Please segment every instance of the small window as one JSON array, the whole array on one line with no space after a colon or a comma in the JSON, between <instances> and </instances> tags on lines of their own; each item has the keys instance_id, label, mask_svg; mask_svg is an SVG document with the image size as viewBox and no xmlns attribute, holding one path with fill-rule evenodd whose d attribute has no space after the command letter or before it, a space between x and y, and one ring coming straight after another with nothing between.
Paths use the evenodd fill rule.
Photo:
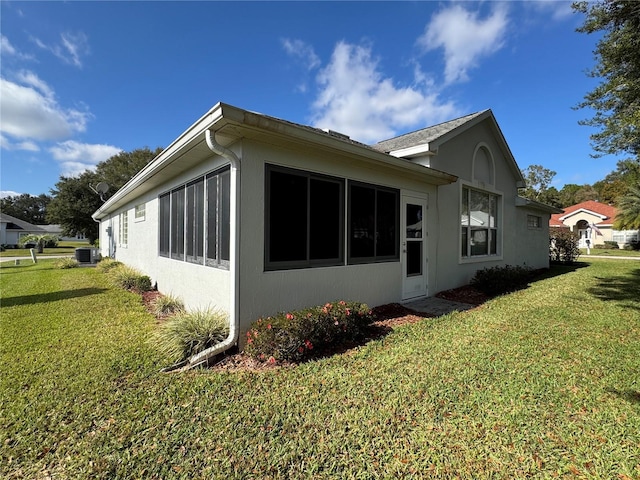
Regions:
<instances>
[{"instance_id":1,"label":"small window","mask_svg":"<svg viewBox=\"0 0 640 480\"><path fill-rule=\"evenodd\" d=\"M145 219L146 211L146 204L143 203L135 206L135 220L138 221L142 221Z\"/></svg>"},{"instance_id":2,"label":"small window","mask_svg":"<svg viewBox=\"0 0 640 480\"><path fill-rule=\"evenodd\" d=\"M540 229L542 224L540 216L531 215L527 215L527 225L529 229Z\"/></svg>"},{"instance_id":3,"label":"small window","mask_svg":"<svg viewBox=\"0 0 640 480\"><path fill-rule=\"evenodd\" d=\"M126 247L128 243L128 211L124 211L119 216L119 243L121 247Z\"/></svg>"}]
</instances>

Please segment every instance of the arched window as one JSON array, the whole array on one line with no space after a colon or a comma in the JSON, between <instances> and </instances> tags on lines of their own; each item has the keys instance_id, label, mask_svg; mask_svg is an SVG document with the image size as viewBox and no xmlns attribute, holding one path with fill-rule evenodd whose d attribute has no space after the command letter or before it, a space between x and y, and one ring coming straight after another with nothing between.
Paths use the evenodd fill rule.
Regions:
<instances>
[{"instance_id":1,"label":"arched window","mask_svg":"<svg viewBox=\"0 0 640 480\"><path fill-rule=\"evenodd\" d=\"M476 182L481 182L488 185L495 185L495 170L493 157L487 145L481 143L475 149L473 163L473 180Z\"/></svg>"}]
</instances>

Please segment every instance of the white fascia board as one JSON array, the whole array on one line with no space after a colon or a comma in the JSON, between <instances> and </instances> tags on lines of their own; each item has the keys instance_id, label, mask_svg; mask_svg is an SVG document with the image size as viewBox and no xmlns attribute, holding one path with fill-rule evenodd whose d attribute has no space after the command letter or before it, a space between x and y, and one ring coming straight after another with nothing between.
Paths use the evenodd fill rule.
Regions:
<instances>
[{"instance_id":1,"label":"white fascia board","mask_svg":"<svg viewBox=\"0 0 640 480\"><path fill-rule=\"evenodd\" d=\"M429 156L437 155L437 151L431 151L429 148L429 143L426 144L418 145L397 150L391 151L390 150L389 155L400 158L410 158L423 155L431 155Z\"/></svg>"},{"instance_id":2,"label":"white fascia board","mask_svg":"<svg viewBox=\"0 0 640 480\"><path fill-rule=\"evenodd\" d=\"M579 209L570 213L559 218L559 220L564 220L579 213L584 213L592 215L597 217L603 220L607 218L609 218L605 215L599 214L590 210L582 208Z\"/></svg>"}]
</instances>

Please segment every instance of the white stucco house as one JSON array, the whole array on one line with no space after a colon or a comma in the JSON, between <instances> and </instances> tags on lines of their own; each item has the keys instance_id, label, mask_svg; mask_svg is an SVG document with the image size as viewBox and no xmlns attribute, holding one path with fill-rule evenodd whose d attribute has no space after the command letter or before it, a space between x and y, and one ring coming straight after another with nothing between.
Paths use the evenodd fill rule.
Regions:
<instances>
[{"instance_id":1,"label":"white stucco house","mask_svg":"<svg viewBox=\"0 0 640 480\"><path fill-rule=\"evenodd\" d=\"M48 233L40 226L34 225L28 222L19 219L8 214L0 213L0 245L6 246L11 248L15 248L19 246L21 237L33 234L38 235L42 235Z\"/></svg>"},{"instance_id":2,"label":"white stucco house","mask_svg":"<svg viewBox=\"0 0 640 480\"><path fill-rule=\"evenodd\" d=\"M567 207L560 212L552 215L549 224L551 228L568 228L579 237L579 248L586 248L589 241L589 246L603 245L607 241L613 241L618 243L618 247L622 249L627 244L640 241L640 230L615 230L613 226L617 212L616 207L596 201L590 200Z\"/></svg>"},{"instance_id":3,"label":"white stucco house","mask_svg":"<svg viewBox=\"0 0 640 480\"><path fill-rule=\"evenodd\" d=\"M332 131L318 129L219 103L190 127L92 215L100 224L101 255L111 256L148 274L161 292L178 296L191 308L216 306L230 313L233 340L260 316L341 299L365 302L372 306L435 295L440 291L467 284L478 269L499 265L524 265L534 268L548 268L549 217L556 209L517 196L525 181L490 109L369 146Z\"/></svg>"}]
</instances>

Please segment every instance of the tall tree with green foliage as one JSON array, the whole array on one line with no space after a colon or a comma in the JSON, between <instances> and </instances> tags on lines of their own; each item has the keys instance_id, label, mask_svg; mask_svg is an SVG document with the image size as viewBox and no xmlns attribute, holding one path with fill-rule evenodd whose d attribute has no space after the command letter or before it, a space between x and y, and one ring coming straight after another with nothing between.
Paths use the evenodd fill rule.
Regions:
<instances>
[{"instance_id":1,"label":"tall tree with green foliage","mask_svg":"<svg viewBox=\"0 0 640 480\"><path fill-rule=\"evenodd\" d=\"M634 186L629 189L628 193L619 200L618 205L618 210L613 227L617 230L635 230L640 229L640 186Z\"/></svg>"},{"instance_id":2,"label":"tall tree with green foliage","mask_svg":"<svg viewBox=\"0 0 640 480\"><path fill-rule=\"evenodd\" d=\"M575 11L585 14L585 22L577 31L588 34L604 32L603 36L598 42L594 52L597 64L589 71L589 76L602 79L601 83L585 96L583 101L576 106L580 108L588 108L595 111L593 118L580 122L585 125L597 127L599 131L591 136L592 143L597 156L608 154L631 154L640 160L640 2L627 0L602 0L595 2L580 1L572 4Z\"/></svg>"},{"instance_id":3,"label":"tall tree with green foliage","mask_svg":"<svg viewBox=\"0 0 640 480\"><path fill-rule=\"evenodd\" d=\"M526 186L520 193L523 197L540 202L548 201L551 197L547 194L549 190L551 182L556 174L556 172L539 165L529 165L522 173L526 183Z\"/></svg>"},{"instance_id":4,"label":"tall tree with green foliage","mask_svg":"<svg viewBox=\"0 0 640 480\"><path fill-rule=\"evenodd\" d=\"M61 177L52 190L53 198L48 208L47 217L50 223L56 223L62 225L64 234L69 235L83 234L92 244L98 237L98 226L91 216L103 203L99 195L93 190L98 183L103 182L109 186L109 191L102 197L106 200L112 195L161 152L161 147L153 151L148 148L144 148L128 152L122 152L98 164L94 172L86 171L76 177Z\"/></svg>"},{"instance_id":5,"label":"tall tree with green foliage","mask_svg":"<svg viewBox=\"0 0 640 480\"><path fill-rule=\"evenodd\" d=\"M19 195L11 196L0 199L0 212L30 223L36 225L46 224L46 209L52 198L44 193L37 196L33 196L29 194L21 194Z\"/></svg>"}]
</instances>

